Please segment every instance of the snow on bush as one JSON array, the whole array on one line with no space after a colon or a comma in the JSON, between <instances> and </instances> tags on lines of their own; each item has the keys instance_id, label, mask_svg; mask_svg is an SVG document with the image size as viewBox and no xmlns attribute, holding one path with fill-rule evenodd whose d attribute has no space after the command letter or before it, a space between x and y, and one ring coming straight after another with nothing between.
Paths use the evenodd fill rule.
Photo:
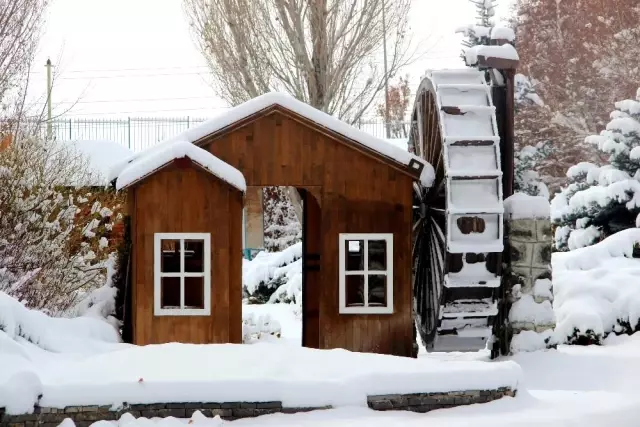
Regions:
<instances>
[{"instance_id":1,"label":"snow on bush","mask_svg":"<svg viewBox=\"0 0 640 427\"><path fill-rule=\"evenodd\" d=\"M99 243L103 236L108 238L114 218L100 215L113 210L100 211L100 200L85 189L68 186L68 183L83 182L92 172L88 169L84 158L64 144L54 144L36 139L25 139L17 141L0 152L0 252L0 290L16 297L30 307L43 309L50 313L63 313L77 303L82 292L96 288L105 282L106 261L109 254L109 247ZM109 196L104 198L110 203L117 198ZM97 202L99 209L93 209Z\"/></svg>"},{"instance_id":2,"label":"snow on bush","mask_svg":"<svg viewBox=\"0 0 640 427\"><path fill-rule=\"evenodd\" d=\"M514 161L514 189L516 192L523 193L533 196L540 196L549 200L549 191L547 187L543 182L539 174L535 169L551 154L552 146L548 141L538 143L536 146L527 145L520 148L517 152Z\"/></svg>"},{"instance_id":3,"label":"snow on bush","mask_svg":"<svg viewBox=\"0 0 640 427\"><path fill-rule=\"evenodd\" d=\"M611 120L600 134L587 137L586 142L593 144L601 151L609 156L609 164L601 167L588 163L581 163L570 168L567 173L570 183L552 201L552 219L557 226L555 238L555 247L561 251L573 250L594 244L603 238L625 229L635 227L637 217L640 212L640 145L640 96L635 100L625 100L615 104L616 110L611 113Z\"/></svg>"},{"instance_id":4,"label":"snow on bush","mask_svg":"<svg viewBox=\"0 0 640 427\"><path fill-rule=\"evenodd\" d=\"M243 261L243 291L246 297L252 302L262 303L267 302L294 302L301 305L302 277L302 243L300 242L279 252L259 252L252 261Z\"/></svg>"},{"instance_id":5,"label":"snow on bush","mask_svg":"<svg viewBox=\"0 0 640 427\"><path fill-rule=\"evenodd\" d=\"M18 341L25 340L45 350L56 352L76 352L81 353L89 350L93 341L99 342L114 343L120 342L120 337L116 329L111 325L103 320L90 316L84 316L72 318L61 318L51 317L40 311L27 308L18 301L5 293L0 292L0 330L4 333L6 338Z\"/></svg>"},{"instance_id":6,"label":"snow on bush","mask_svg":"<svg viewBox=\"0 0 640 427\"><path fill-rule=\"evenodd\" d=\"M291 201L285 192L283 187L266 187L263 189L264 205L264 222L265 226L264 235L264 243L266 251L281 251L301 241L302 233L301 223L297 217Z\"/></svg>"},{"instance_id":7,"label":"snow on bush","mask_svg":"<svg viewBox=\"0 0 640 427\"><path fill-rule=\"evenodd\" d=\"M570 343L582 344L599 343L610 333L630 333L640 330L640 259L633 258L634 248L640 244L640 229L630 229L619 232L592 246L574 250L570 252L553 254L554 309L557 323L556 330L559 337Z\"/></svg>"},{"instance_id":8,"label":"snow on bush","mask_svg":"<svg viewBox=\"0 0 640 427\"><path fill-rule=\"evenodd\" d=\"M548 349L550 345L553 345L554 333L552 329L548 329L542 332L538 332L529 330L524 330L516 334L512 337L510 350L512 354L523 352L530 352Z\"/></svg>"},{"instance_id":9,"label":"snow on bush","mask_svg":"<svg viewBox=\"0 0 640 427\"><path fill-rule=\"evenodd\" d=\"M242 328L243 338L243 343L247 344L256 342L260 340L270 340L273 338L281 338L281 327L278 321L267 314L257 316L253 313L243 313L243 324Z\"/></svg>"}]
</instances>

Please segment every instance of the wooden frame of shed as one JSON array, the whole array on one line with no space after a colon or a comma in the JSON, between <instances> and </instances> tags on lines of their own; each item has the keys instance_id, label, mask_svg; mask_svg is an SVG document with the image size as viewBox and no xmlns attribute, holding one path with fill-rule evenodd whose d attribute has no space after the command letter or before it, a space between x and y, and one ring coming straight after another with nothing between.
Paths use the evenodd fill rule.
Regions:
<instances>
[{"instance_id":1,"label":"wooden frame of shed","mask_svg":"<svg viewBox=\"0 0 640 427\"><path fill-rule=\"evenodd\" d=\"M234 112L219 126L204 125L200 130L186 132L183 137L243 173L248 188L271 186L295 187L303 199L303 321L302 344L307 347L324 349L341 348L356 351L412 356L414 343L411 274L412 184L419 179L426 164L404 152L403 161L388 155L387 149L401 150L381 140L383 150L357 140L360 131L343 128L345 123L331 127L333 118L293 99L282 102L279 97L265 95L260 106ZM202 177L194 170L171 167L155 173L133 188L132 226L134 266L145 274L133 273L134 343L141 344L171 340L185 342L239 342L241 322L241 196L218 185L204 185L211 177ZM222 258L211 257L213 265L229 265L228 274L215 279L225 283L212 282L212 312L206 319L164 316L150 321L147 313L152 279L143 265L149 261L147 237L140 237L151 230L175 231L177 224L184 224L184 215L199 219L197 232L221 229L220 224L229 224L229 234L218 245L212 240L212 253L225 253ZM164 210L154 199L172 200ZM171 332L159 333L157 327ZM175 182L184 182L178 189ZM202 197L209 190L212 196Z\"/></svg>"}]
</instances>

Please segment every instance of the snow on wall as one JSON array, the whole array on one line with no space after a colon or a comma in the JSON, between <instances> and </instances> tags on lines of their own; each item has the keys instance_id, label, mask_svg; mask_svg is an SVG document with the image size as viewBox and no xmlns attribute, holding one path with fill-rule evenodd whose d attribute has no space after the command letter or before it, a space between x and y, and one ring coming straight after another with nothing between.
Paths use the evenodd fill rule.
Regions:
<instances>
[{"instance_id":1,"label":"snow on wall","mask_svg":"<svg viewBox=\"0 0 640 427\"><path fill-rule=\"evenodd\" d=\"M136 153L126 162L113 167L110 176L110 180L115 179L128 164L136 163L141 156L146 156L157 150L161 151L176 141L195 142L211 134L274 105L279 105L296 113L316 123L357 142L403 165L408 165L413 159L425 165L420 180L424 186L430 187L435 177L433 167L424 160L410 153L383 140L379 139L313 107L292 97L285 93L271 92L252 99L229 110L218 116L169 139L141 153Z\"/></svg>"},{"instance_id":2,"label":"snow on wall","mask_svg":"<svg viewBox=\"0 0 640 427\"><path fill-rule=\"evenodd\" d=\"M532 196L522 193L516 193L504 200L505 215L512 219L548 219L550 216L550 206L549 202L545 197L539 196Z\"/></svg>"},{"instance_id":3,"label":"snow on wall","mask_svg":"<svg viewBox=\"0 0 640 427\"><path fill-rule=\"evenodd\" d=\"M243 174L238 170L214 156L206 150L200 148L188 141L177 140L166 144L162 144L161 148L154 147L146 150L139 154L136 161L129 164L122 170L118 173L116 184L118 190L125 188L130 185L153 173L156 170L176 159L187 157L188 158L220 179L226 182L241 191L246 191L246 183Z\"/></svg>"}]
</instances>

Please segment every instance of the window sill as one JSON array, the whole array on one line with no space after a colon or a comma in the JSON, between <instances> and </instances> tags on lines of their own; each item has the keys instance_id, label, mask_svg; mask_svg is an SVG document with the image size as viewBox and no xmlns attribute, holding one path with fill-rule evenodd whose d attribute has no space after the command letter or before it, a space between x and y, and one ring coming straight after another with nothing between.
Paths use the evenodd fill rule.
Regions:
<instances>
[{"instance_id":1,"label":"window sill","mask_svg":"<svg viewBox=\"0 0 640 427\"><path fill-rule=\"evenodd\" d=\"M385 307L340 307L339 314L393 314L393 306L387 306Z\"/></svg>"},{"instance_id":2,"label":"window sill","mask_svg":"<svg viewBox=\"0 0 640 427\"><path fill-rule=\"evenodd\" d=\"M210 309L155 309L154 312L154 316L211 316Z\"/></svg>"}]
</instances>

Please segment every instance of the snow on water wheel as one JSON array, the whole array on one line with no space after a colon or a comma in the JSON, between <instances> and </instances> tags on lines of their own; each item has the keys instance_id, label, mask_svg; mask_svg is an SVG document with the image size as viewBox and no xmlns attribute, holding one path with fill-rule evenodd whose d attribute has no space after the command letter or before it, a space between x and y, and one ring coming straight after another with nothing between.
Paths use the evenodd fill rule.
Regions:
<instances>
[{"instance_id":1,"label":"snow on water wheel","mask_svg":"<svg viewBox=\"0 0 640 427\"><path fill-rule=\"evenodd\" d=\"M409 149L433 165L436 175L435 181L430 189L414 184L413 261L414 306L418 331L426 347L435 351L474 351L484 348L492 332L494 320L498 313L498 289L500 285L499 271L503 246L503 212L499 141L496 118L490 90L481 71L470 69L433 71L426 76L418 89L412 115L412 126L409 142Z\"/></svg>"}]
</instances>

